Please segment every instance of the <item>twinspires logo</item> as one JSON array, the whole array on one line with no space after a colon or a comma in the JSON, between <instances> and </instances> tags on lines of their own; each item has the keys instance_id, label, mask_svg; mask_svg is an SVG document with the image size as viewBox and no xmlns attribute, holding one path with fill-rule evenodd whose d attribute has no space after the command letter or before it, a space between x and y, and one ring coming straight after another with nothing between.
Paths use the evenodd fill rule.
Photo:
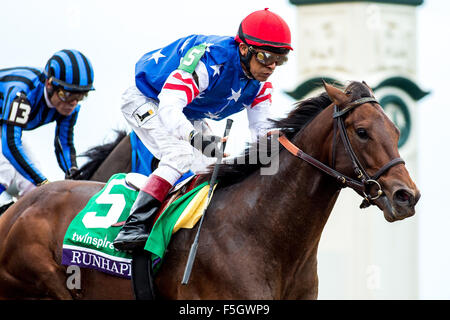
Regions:
<instances>
[{"instance_id":1,"label":"twinspires logo","mask_svg":"<svg viewBox=\"0 0 450 320\"><path fill-rule=\"evenodd\" d=\"M108 247L112 250L114 250L114 247L112 242L107 240L107 235L102 239L100 238L89 236L89 233L83 235L79 235L75 231L72 236L72 240L76 242L87 244L91 244L97 248L103 248Z\"/></svg>"}]
</instances>

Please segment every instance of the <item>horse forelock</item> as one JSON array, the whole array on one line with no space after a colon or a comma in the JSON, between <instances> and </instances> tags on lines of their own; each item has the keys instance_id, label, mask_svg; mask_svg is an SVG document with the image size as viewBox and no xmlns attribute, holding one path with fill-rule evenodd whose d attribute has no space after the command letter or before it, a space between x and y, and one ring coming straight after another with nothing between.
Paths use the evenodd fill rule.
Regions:
<instances>
[{"instance_id":1,"label":"horse forelock","mask_svg":"<svg viewBox=\"0 0 450 320\"><path fill-rule=\"evenodd\" d=\"M353 101L366 97L374 97L373 92L369 86L364 82L360 82L354 81L349 83L346 87L344 92L349 95L351 95L351 101Z\"/></svg>"}]
</instances>

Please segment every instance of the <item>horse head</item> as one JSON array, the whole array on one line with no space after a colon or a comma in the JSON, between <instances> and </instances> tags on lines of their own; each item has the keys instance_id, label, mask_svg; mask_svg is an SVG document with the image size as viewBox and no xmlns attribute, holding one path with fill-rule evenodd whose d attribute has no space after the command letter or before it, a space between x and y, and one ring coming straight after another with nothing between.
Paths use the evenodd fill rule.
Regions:
<instances>
[{"instance_id":1,"label":"horse head","mask_svg":"<svg viewBox=\"0 0 450 320\"><path fill-rule=\"evenodd\" d=\"M414 215L416 204L420 197L420 193L405 167L405 162L400 157L398 147L399 131L380 106L371 89L366 83L354 81L343 90L324 82L325 92L315 97L303 100L297 103L295 108L283 119L273 120L273 129L267 139L261 138L259 142L248 148L242 156L222 165L218 177L223 187L241 181L265 165L258 159L260 155L259 150L268 150L267 144L271 145L270 163L279 162L281 167L277 172L277 180L264 180L265 185L276 184L274 188L282 189L276 182L290 180L289 185L300 188L305 184L309 187L301 191L307 192L309 198L298 197L298 201L310 200L315 189L319 193L324 190L316 188L325 185L314 182L311 177L303 175L305 170L294 170L298 163L288 160L284 163L272 148L275 136L281 134L277 140L291 153L316 168L305 168L310 172L318 172L317 177L325 177L325 184L331 181L330 176L338 183L330 185L329 200L340 188L350 187L364 198L361 208L376 204L384 213L385 219L390 222L400 220Z\"/></svg>"},{"instance_id":2,"label":"horse head","mask_svg":"<svg viewBox=\"0 0 450 320\"><path fill-rule=\"evenodd\" d=\"M330 130L326 140L327 166L336 173L336 178L345 186L349 186L365 198L361 207L366 207L372 204L377 206L383 211L385 219L390 222L401 220L415 214L415 206L420 197L420 192L411 178L398 151L399 130L385 113L375 98L373 92L365 82L351 82L344 91L324 82L325 91L332 103L325 112L311 122L311 126L320 127L327 122Z\"/></svg>"}]
</instances>

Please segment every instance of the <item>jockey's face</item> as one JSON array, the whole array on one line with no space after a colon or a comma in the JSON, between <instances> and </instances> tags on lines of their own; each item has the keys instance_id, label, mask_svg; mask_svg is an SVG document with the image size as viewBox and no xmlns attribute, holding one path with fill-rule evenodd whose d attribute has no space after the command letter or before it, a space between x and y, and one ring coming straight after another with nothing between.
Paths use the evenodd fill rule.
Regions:
<instances>
[{"instance_id":1,"label":"jockey's face","mask_svg":"<svg viewBox=\"0 0 450 320\"><path fill-rule=\"evenodd\" d=\"M58 113L59 113L64 116L67 116L71 114L77 105L79 101L78 99L72 99L64 101L60 98L57 92L57 90L52 90L52 85L47 83L46 85L47 89L47 92L52 92L52 96L49 96L50 103L54 106Z\"/></svg>"},{"instance_id":2,"label":"jockey's face","mask_svg":"<svg viewBox=\"0 0 450 320\"><path fill-rule=\"evenodd\" d=\"M270 64L264 64L256 58L256 53L258 52L253 52L252 57L250 61L250 70L248 70L255 79L261 82L267 81L274 71L277 65L277 61L274 61ZM241 54L245 56L250 48L246 45L240 42L239 47ZM277 55L281 57L285 57L287 55ZM261 50L257 50L263 52L268 52Z\"/></svg>"}]
</instances>

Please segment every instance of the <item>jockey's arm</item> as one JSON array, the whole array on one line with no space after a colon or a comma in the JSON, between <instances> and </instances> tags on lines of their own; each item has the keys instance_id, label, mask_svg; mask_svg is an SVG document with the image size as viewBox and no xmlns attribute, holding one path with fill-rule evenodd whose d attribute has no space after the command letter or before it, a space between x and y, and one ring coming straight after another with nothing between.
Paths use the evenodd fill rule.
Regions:
<instances>
[{"instance_id":1,"label":"jockey's arm","mask_svg":"<svg viewBox=\"0 0 450 320\"><path fill-rule=\"evenodd\" d=\"M35 185L39 185L46 181L47 181L46 177L37 169L27 154L22 144L22 127L26 125L26 121L31 108L28 101L24 95L26 89L18 87L12 87L1 108L2 109L1 134L1 141L2 153L15 169L24 177ZM17 99L25 99L26 99L20 101Z\"/></svg>"},{"instance_id":2,"label":"jockey's arm","mask_svg":"<svg viewBox=\"0 0 450 320\"><path fill-rule=\"evenodd\" d=\"M265 135L271 127L271 123L268 119L271 113L272 95L272 85L269 81L261 84L261 87L256 97L251 105L247 107L247 114L249 126L251 137L252 142L256 142L259 137Z\"/></svg>"},{"instance_id":3,"label":"jockey's arm","mask_svg":"<svg viewBox=\"0 0 450 320\"><path fill-rule=\"evenodd\" d=\"M159 117L164 126L168 129L170 133L182 140L189 141L194 128L190 121L186 117L182 111L191 101L207 88L209 79L205 66L201 61L197 66L194 72L196 77L191 73L178 69L172 72L167 79L158 97L159 101Z\"/></svg>"},{"instance_id":4,"label":"jockey's arm","mask_svg":"<svg viewBox=\"0 0 450 320\"><path fill-rule=\"evenodd\" d=\"M22 143L22 128L11 124L3 123L2 126L2 133L1 137L2 149L3 154L20 174L35 185L40 185L48 179L37 169L24 150Z\"/></svg>"},{"instance_id":5,"label":"jockey's arm","mask_svg":"<svg viewBox=\"0 0 450 320\"><path fill-rule=\"evenodd\" d=\"M74 146L73 137L74 126L76 122L78 115L79 107L78 105L74 112L69 116L65 117L61 120L57 122L55 133L55 139L54 143L55 147L55 154L59 165L62 170L67 173L71 168L77 168L76 155L76 151ZM57 144L61 143L62 153L61 155L60 149Z\"/></svg>"}]
</instances>

